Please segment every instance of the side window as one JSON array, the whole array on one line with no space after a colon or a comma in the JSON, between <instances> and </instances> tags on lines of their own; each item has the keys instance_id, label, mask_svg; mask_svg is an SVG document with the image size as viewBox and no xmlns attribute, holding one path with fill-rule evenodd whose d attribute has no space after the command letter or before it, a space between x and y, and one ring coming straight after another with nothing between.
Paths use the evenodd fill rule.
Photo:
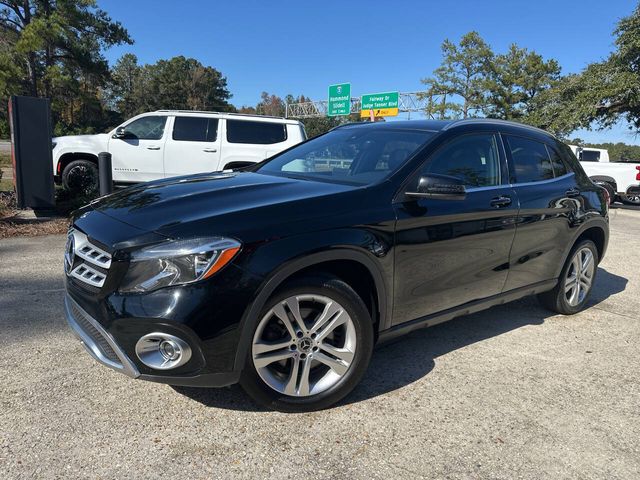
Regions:
<instances>
[{"instance_id":1,"label":"side window","mask_svg":"<svg viewBox=\"0 0 640 480\"><path fill-rule=\"evenodd\" d=\"M556 178L557 177L562 176L568 173L568 169L560 155L555 148L546 145L549 156L550 156L553 169Z\"/></svg>"},{"instance_id":2,"label":"side window","mask_svg":"<svg viewBox=\"0 0 640 480\"><path fill-rule=\"evenodd\" d=\"M167 118L166 116L147 116L138 119L125 126L125 138L143 140L158 140L162 138L164 133L164 130Z\"/></svg>"},{"instance_id":3,"label":"side window","mask_svg":"<svg viewBox=\"0 0 640 480\"><path fill-rule=\"evenodd\" d=\"M281 142L287 140L286 125L281 123L267 122L262 122L243 120L235 120L227 119L226 125L227 127L227 142L232 143L257 144L272 144Z\"/></svg>"},{"instance_id":4,"label":"side window","mask_svg":"<svg viewBox=\"0 0 640 480\"><path fill-rule=\"evenodd\" d=\"M209 142L213 142L217 139L218 119L213 118L197 117L179 116L175 118L173 130L172 139L178 141Z\"/></svg>"},{"instance_id":5,"label":"side window","mask_svg":"<svg viewBox=\"0 0 640 480\"><path fill-rule=\"evenodd\" d=\"M553 170L550 159L544 144L539 142L521 137L506 135L505 138L512 157L515 171L515 182L520 183L535 182L554 178Z\"/></svg>"},{"instance_id":6,"label":"side window","mask_svg":"<svg viewBox=\"0 0 640 480\"><path fill-rule=\"evenodd\" d=\"M432 173L451 176L461 179L467 187L475 187L494 186L500 184L500 163L496 139L493 134L469 134L455 139L435 152L425 165L422 174Z\"/></svg>"},{"instance_id":7,"label":"side window","mask_svg":"<svg viewBox=\"0 0 640 480\"><path fill-rule=\"evenodd\" d=\"M584 149L580 151L578 157L580 161L587 162L599 162L600 160L600 152L595 150L590 150Z\"/></svg>"}]
</instances>

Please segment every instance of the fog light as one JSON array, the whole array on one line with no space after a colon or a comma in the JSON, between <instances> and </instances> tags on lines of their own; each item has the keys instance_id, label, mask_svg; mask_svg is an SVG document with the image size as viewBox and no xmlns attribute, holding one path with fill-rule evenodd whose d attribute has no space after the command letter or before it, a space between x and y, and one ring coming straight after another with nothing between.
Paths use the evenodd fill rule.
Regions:
<instances>
[{"instance_id":1,"label":"fog light","mask_svg":"<svg viewBox=\"0 0 640 480\"><path fill-rule=\"evenodd\" d=\"M185 364L191 357L192 351L188 344L183 340L175 336L159 332L154 332L141 337L138 341L135 347L136 354L142 363L154 369L163 370L173 369Z\"/></svg>"}]
</instances>

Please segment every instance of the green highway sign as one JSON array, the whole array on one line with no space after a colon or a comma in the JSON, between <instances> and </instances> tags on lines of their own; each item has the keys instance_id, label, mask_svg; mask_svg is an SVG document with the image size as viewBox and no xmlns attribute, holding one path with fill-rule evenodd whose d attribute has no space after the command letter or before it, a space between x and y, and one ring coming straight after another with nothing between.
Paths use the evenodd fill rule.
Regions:
<instances>
[{"instance_id":1,"label":"green highway sign","mask_svg":"<svg viewBox=\"0 0 640 480\"><path fill-rule=\"evenodd\" d=\"M361 117L369 117L373 111L374 116L378 117L385 116L393 116L398 115L399 105L399 94L396 90L395 92L387 92L363 95L361 98Z\"/></svg>"},{"instance_id":2,"label":"green highway sign","mask_svg":"<svg viewBox=\"0 0 640 480\"><path fill-rule=\"evenodd\" d=\"M351 111L351 102L350 83L344 83L329 86L328 91L328 96L327 115L330 116L349 115Z\"/></svg>"}]
</instances>

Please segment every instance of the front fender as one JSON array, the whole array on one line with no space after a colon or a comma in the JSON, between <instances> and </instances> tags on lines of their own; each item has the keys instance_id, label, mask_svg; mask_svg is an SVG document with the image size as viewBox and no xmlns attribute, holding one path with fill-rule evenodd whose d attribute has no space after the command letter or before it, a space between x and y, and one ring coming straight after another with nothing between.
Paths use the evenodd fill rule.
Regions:
<instances>
[{"instance_id":1,"label":"front fender","mask_svg":"<svg viewBox=\"0 0 640 480\"><path fill-rule=\"evenodd\" d=\"M240 322L238 346L233 370L242 370L251 343L253 323L258 316L273 293L290 277L306 268L326 262L340 260L359 262L368 270L374 281L380 317L380 329L386 328L390 320L392 304L390 279L392 278L393 262L391 251L391 243L386 235L358 229L346 229L340 232L335 231L330 235L335 241L320 247L318 240L318 233L281 242L276 241L257 251L251 263L263 266L266 270L268 265L274 267L268 274L261 272L251 272L263 277L264 279L253 302L247 307ZM296 251L295 245L306 245L313 250ZM278 261L286 251L288 259ZM348 238L350 243L344 242ZM337 241L340 237L343 241Z\"/></svg>"}]
</instances>

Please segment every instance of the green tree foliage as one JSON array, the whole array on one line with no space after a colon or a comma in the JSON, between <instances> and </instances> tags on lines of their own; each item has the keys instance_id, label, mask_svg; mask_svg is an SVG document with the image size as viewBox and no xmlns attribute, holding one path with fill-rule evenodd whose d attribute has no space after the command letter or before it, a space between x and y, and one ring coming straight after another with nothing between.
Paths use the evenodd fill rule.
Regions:
<instances>
[{"instance_id":1,"label":"green tree foliage","mask_svg":"<svg viewBox=\"0 0 640 480\"><path fill-rule=\"evenodd\" d=\"M560 67L557 61L552 59L545 62L542 56L512 43L507 53L497 55L487 60L489 70L486 76L485 90L483 110L487 117L526 122L533 113L536 107L536 100L539 94L550 88L560 77Z\"/></svg>"},{"instance_id":2,"label":"green tree foliage","mask_svg":"<svg viewBox=\"0 0 640 480\"><path fill-rule=\"evenodd\" d=\"M109 102L126 118L143 112L164 109L235 111L234 107L228 103L231 95L227 87L227 80L219 71L212 67L203 65L195 59L179 56L166 60L160 60L154 64L138 65L136 55L126 54L115 64L112 73L112 82L109 92Z\"/></svg>"},{"instance_id":3,"label":"green tree foliage","mask_svg":"<svg viewBox=\"0 0 640 480\"><path fill-rule=\"evenodd\" d=\"M621 20L614 31L616 50L605 60L588 65L581 73L569 75L559 80L553 88L546 91L538 98L538 108L534 115L538 125L561 134L566 134L578 128L609 128L621 120L626 120L633 131L640 132L640 4L631 15Z\"/></svg>"},{"instance_id":4,"label":"green tree foliage","mask_svg":"<svg viewBox=\"0 0 640 480\"><path fill-rule=\"evenodd\" d=\"M490 48L477 32L473 31L464 35L458 45L446 39L441 46L443 58L441 66L433 72L433 76L422 80L423 84L427 85L427 91L430 99L437 95L439 99L428 106L432 109L427 114L441 118L461 117L465 118L479 114L484 106L484 94L487 74L490 70L489 65L493 57L493 53ZM463 103L458 103L456 99L461 99Z\"/></svg>"},{"instance_id":5,"label":"green tree foliage","mask_svg":"<svg viewBox=\"0 0 640 480\"><path fill-rule=\"evenodd\" d=\"M13 80L8 81L0 74L0 104L6 104L6 95L21 94L52 97L52 112L58 131L83 129L90 131L101 126L110 116L103 109L99 91L109 79L108 65L102 53L104 49L114 45L132 42L127 32L119 22L115 22L91 0L2 0L0 4L0 30L2 34L0 64L4 67L12 60L14 67L8 74Z\"/></svg>"}]
</instances>

